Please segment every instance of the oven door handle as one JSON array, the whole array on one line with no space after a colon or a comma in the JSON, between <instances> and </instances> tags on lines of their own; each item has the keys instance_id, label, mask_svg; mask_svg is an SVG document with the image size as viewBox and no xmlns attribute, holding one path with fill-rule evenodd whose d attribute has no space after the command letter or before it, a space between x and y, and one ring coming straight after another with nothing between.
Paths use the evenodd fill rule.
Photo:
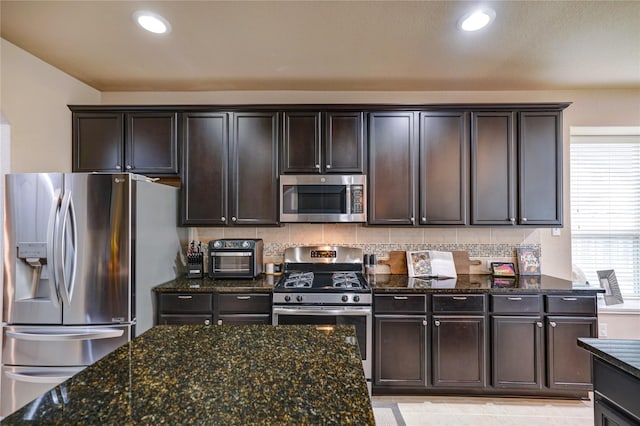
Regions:
<instances>
[{"instance_id":1,"label":"oven door handle","mask_svg":"<svg viewBox=\"0 0 640 426\"><path fill-rule=\"evenodd\" d=\"M344 315L348 316L363 315L371 315L371 308L364 308L328 309L310 309L304 308L300 309L294 308L287 308L273 307L273 315L315 315L319 316L334 315Z\"/></svg>"},{"instance_id":2,"label":"oven door handle","mask_svg":"<svg viewBox=\"0 0 640 426\"><path fill-rule=\"evenodd\" d=\"M223 257L249 257L253 255L253 252L249 251L233 251L225 252L216 251L209 253L212 257L216 256Z\"/></svg>"}]
</instances>

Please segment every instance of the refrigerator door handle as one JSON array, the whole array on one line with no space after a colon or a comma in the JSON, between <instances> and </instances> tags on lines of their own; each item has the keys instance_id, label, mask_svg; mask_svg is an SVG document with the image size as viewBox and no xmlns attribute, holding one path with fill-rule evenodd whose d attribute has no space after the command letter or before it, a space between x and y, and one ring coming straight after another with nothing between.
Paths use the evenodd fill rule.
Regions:
<instances>
[{"instance_id":1,"label":"refrigerator door handle","mask_svg":"<svg viewBox=\"0 0 640 426\"><path fill-rule=\"evenodd\" d=\"M74 373L68 370L64 371L59 371L55 369L33 372L25 372L21 373L6 371L5 376L10 379L15 381L28 383L51 384L58 384L68 379L84 369L84 367L79 367Z\"/></svg>"},{"instance_id":2,"label":"refrigerator door handle","mask_svg":"<svg viewBox=\"0 0 640 426\"><path fill-rule=\"evenodd\" d=\"M77 232L75 210L71 190L63 196L60 212L59 228L57 244L57 266L58 276L61 277L60 284L60 288L63 300L67 305L70 305L73 294L77 264ZM71 255L71 271L67 271L66 258ZM70 223L71 241L67 242L67 224Z\"/></svg>"},{"instance_id":3,"label":"refrigerator door handle","mask_svg":"<svg viewBox=\"0 0 640 426\"><path fill-rule=\"evenodd\" d=\"M6 331L7 338L13 338L17 340L38 341L67 341L88 340L107 339L121 337L124 333L124 329L114 328L89 329L63 330L53 331L38 329L27 331Z\"/></svg>"},{"instance_id":4,"label":"refrigerator door handle","mask_svg":"<svg viewBox=\"0 0 640 426\"><path fill-rule=\"evenodd\" d=\"M58 288L56 284L57 281L55 272L56 260L54 244L55 244L57 220L59 208L61 191L57 189L54 194L50 211L48 224L47 243L47 263L49 266L51 273L49 280L50 290L50 299L55 308L60 308Z\"/></svg>"}]
</instances>

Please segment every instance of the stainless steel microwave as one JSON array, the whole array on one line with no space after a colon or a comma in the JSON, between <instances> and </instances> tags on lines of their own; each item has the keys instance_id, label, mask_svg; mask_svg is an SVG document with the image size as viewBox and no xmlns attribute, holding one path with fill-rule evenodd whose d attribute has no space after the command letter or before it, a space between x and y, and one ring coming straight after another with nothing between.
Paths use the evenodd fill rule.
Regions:
<instances>
[{"instance_id":1,"label":"stainless steel microwave","mask_svg":"<svg viewBox=\"0 0 640 426\"><path fill-rule=\"evenodd\" d=\"M280 222L330 223L337 222L367 222L366 205L366 175L280 175Z\"/></svg>"}]
</instances>

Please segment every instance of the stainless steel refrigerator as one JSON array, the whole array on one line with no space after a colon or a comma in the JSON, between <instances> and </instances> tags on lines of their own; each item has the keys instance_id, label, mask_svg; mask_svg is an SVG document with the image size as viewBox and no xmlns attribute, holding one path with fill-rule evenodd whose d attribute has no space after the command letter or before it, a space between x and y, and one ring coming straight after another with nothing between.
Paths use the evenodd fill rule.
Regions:
<instances>
[{"instance_id":1,"label":"stainless steel refrigerator","mask_svg":"<svg viewBox=\"0 0 640 426\"><path fill-rule=\"evenodd\" d=\"M153 300L151 287L177 277L182 269L183 229L177 226L178 188L152 182L147 178L135 174L34 173L6 175L5 206L5 231L2 347L1 416L6 416L37 397L65 399L65 392L47 391L141 333L153 325Z\"/></svg>"}]
</instances>

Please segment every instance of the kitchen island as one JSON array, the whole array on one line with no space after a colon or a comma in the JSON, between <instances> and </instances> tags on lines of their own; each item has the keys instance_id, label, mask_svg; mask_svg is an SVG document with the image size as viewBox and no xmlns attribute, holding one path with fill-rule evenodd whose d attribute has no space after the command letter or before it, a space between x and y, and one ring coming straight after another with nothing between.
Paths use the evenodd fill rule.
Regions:
<instances>
[{"instance_id":1,"label":"kitchen island","mask_svg":"<svg viewBox=\"0 0 640 426\"><path fill-rule=\"evenodd\" d=\"M53 389L61 396L57 402L44 398L24 407L3 420L3 424L22 424L26 422L53 424L240 424L343 424L374 425L373 414L356 342L354 328L346 326L337 326L330 330L320 330L313 326L269 326L254 325L229 327L203 326L156 326Z\"/></svg>"},{"instance_id":2,"label":"kitchen island","mask_svg":"<svg viewBox=\"0 0 640 426\"><path fill-rule=\"evenodd\" d=\"M640 425L640 406L639 402L640 388L640 340L598 339L582 338L577 340L579 345L593 355L594 411L595 425Z\"/></svg>"}]
</instances>

